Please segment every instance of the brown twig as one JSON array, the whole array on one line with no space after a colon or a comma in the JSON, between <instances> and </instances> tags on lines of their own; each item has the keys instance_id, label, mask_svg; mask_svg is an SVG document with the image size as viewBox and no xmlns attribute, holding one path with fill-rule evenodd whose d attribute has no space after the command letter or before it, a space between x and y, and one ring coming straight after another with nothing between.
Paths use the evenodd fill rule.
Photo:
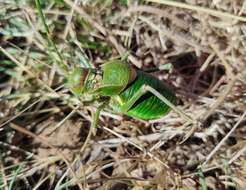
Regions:
<instances>
[{"instance_id":1,"label":"brown twig","mask_svg":"<svg viewBox=\"0 0 246 190\"><path fill-rule=\"evenodd\" d=\"M238 121L233 127L230 131L220 142L210 153L206 158L205 162L201 165L203 166L207 164L210 159L211 161L211 159L220 148L225 142L228 138L235 130L239 125L245 118L246 114L246 110L243 115L242 115Z\"/></svg>"}]
</instances>

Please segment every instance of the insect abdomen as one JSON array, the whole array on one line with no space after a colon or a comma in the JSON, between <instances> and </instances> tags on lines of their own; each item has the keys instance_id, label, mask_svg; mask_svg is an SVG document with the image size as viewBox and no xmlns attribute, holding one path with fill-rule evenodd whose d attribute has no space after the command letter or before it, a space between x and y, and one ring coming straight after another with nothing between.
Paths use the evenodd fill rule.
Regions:
<instances>
[{"instance_id":1,"label":"insect abdomen","mask_svg":"<svg viewBox=\"0 0 246 190\"><path fill-rule=\"evenodd\" d=\"M169 112L170 108L170 107L166 105L166 104L153 94L149 92L148 92L141 97L130 109L127 113L127 115L137 118L144 119L144 120L155 119L162 117L164 115ZM128 101L140 88L141 86L145 84L150 86L155 89L171 102L174 103L176 98L175 97L175 96L163 83L153 76L147 73L141 71L137 71L137 77L119 96L123 103Z\"/></svg>"}]
</instances>

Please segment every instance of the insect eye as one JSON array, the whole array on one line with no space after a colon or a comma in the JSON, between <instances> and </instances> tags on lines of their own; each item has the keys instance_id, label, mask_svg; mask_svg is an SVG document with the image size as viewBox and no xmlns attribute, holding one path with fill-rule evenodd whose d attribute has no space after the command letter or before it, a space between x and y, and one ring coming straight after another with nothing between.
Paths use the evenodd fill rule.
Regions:
<instances>
[{"instance_id":1,"label":"insect eye","mask_svg":"<svg viewBox=\"0 0 246 190\"><path fill-rule=\"evenodd\" d=\"M79 68L73 68L73 70L69 73L67 77L67 81L66 85L71 91L71 92L77 96L81 95L84 92L86 80L89 72L89 69Z\"/></svg>"}]
</instances>

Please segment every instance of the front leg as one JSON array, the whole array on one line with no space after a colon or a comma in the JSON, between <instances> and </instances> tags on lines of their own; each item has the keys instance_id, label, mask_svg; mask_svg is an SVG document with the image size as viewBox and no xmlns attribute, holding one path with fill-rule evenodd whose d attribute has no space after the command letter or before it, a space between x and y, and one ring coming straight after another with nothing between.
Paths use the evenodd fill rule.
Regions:
<instances>
[{"instance_id":1,"label":"front leg","mask_svg":"<svg viewBox=\"0 0 246 190\"><path fill-rule=\"evenodd\" d=\"M97 109L96 108L96 112L93 115L91 125L89 131L89 132L83 145L80 150L81 154L84 151L88 143L91 138L91 136L96 134L96 130L100 114L101 111L109 104L109 100L107 100L105 101L99 105Z\"/></svg>"}]
</instances>

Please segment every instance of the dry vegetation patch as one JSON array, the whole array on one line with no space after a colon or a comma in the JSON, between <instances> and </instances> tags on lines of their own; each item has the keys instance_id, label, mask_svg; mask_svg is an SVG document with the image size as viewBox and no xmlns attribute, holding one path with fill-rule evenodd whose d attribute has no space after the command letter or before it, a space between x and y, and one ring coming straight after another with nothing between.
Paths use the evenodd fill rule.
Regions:
<instances>
[{"instance_id":1,"label":"dry vegetation patch","mask_svg":"<svg viewBox=\"0 0 246 190\"><path fill-rule=\"evenodd\" d=\"M112 190L169 189L204 189L246 189L246 163L245 159L246 143L245 134L246 100L246 1L234 0L223 0L203 1L193 0L177 1L155 0L122 0L118 1L108 0L51 0L47 1L8 0L0 2L0 189L108 189ZM75 97L65 86L65 78L59 65L74 65L98 67L107 60L123 56L128 52L128 62L135 67L146 71L158 68L153 74L172 88L178 97L177 106L190 117L197 121L197 125L185 125L185 120L173 111L157 121L143 121L117 114L106 108L102 113L95 134L88 138L92 116L99 104L92 103L90 96ZM36 7L39 1L40 8Z\"/></svg>"}]
</instances>

